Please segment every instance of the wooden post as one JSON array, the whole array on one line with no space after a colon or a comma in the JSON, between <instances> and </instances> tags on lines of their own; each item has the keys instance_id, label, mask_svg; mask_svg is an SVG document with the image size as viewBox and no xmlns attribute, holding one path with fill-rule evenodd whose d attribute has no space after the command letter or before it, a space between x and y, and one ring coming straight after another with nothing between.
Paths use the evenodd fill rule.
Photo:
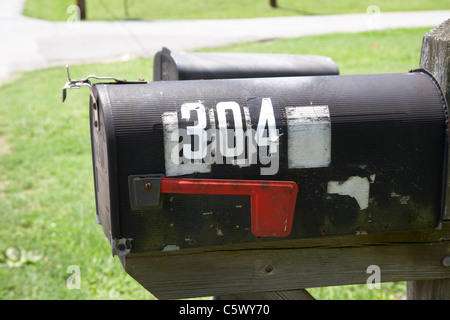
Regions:
<instances>
[{"instance_id":1,"label":"wooden post","mask_svg":"<svg viewBox=\"0 0 450 320\"><path fill-rule=\"evenodd\" d=\"M274 8L278 7L277 6L277 4L276 0L270 0L270 6Z\"/></svg>"},{"instance_id":2,"label":"wooden post","mask_svg":"<svg viewBox=\"0 0 450 320\"><path fill-rule=\"evenodd\" d=\"M444 92L447 102L450 102L450 18L439 26L427 33L423 38L420 62L420 68L426 69L436 78ZM429 280L411 281L407 282L407 298L413 300L442 300L450 299L450 279L437 279L435 280ZM447 204L444 216L444 220L450 220L450 211L449 209L450 193L447 193ZM447 182L447 190L450 190L450 180L448 177ZM444 265L449 264L443 260Z\"/></svg>"},{"instance_id":3,"label":"wooden post","mask_svg":"<svg viewBox=\"0 0 450 320\"><path fill-rule=\"evenodd\" d=\"M289 290L281 291L265 292L245 293L231 294L215 297L215 300L315 300L314 297L309 294L310 293L303 289L299 289L297 290Z\"/></svg>"},{"instance_id":4,"label":"wooden post","mask_svg":"<svg viewBox=\"0 0 450 320\"><path fill-rule=\"evenodd\" d=\"M432 73L440 84L443 90L447 100L447 102L450 101L450 18L440 25L426 34L423 39L420 62L420 67L425 69Z\"/></svg>"},{"instance_id":5,"label":"wooden post","mask_svg":"<svg viewBox=\"0 0 450 320\"><path fill-rule=\"evenodd\" d=\"M86 18L86 13L85 0L77 0L77 5L80 9L80 18L81 20L85 20Z\"/></svg>"},{"instance_id":6,"label":"wooden post","mask_svg":"<svg viewBox=\"0 0 450 320\"><path fill-rule=\"evenodd\" d=\"M407 281L407 300L450 300L450 279L440 279L436 280L409 281Z\"/></svg>"}]
</instances>

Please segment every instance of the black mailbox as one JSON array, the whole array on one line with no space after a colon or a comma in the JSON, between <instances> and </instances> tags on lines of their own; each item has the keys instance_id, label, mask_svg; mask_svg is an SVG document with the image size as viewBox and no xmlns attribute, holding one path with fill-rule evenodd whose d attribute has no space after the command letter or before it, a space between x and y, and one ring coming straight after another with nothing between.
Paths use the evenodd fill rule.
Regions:
<instances>
[{"instance_id":1,"label":"black mailbox","mask_svg":"<svg viewBox=\"0 0 450 320\"><path fill-rule=\"evenodd\" d=\"M91 87L90 115L93 161L98 219L111 242L113 253L118 255L269 241L435 228L439 225L444 211L447 161L447 106L438 84L427 71L418 71L396 74L213 80L207 81L162 81L146 83L97 83Z\"/></svg>"},{"instance_id":2,"label":"black mailbox","mask_svg":"<svg viewBox=\"0 0 450 320\"><path fill-rule=\"evenodd\" d=\"M161 51L157 52L154 58L154 81L165 80L189 80L212 79L249 78L272 77L305 76L332 75L338 75L339 71L338 67L332 59L327 57L314 55L272 54L240 53L197 53L193 52L185 53L174 53L164 47Z\"/></svg>"}]
</instances>

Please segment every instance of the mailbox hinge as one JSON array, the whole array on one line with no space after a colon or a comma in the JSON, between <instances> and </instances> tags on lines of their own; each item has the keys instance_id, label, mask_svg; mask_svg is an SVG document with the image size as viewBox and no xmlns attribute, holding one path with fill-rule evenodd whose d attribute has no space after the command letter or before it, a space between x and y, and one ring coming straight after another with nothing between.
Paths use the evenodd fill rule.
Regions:
<instances>
[{"instance_id":1,"label":"mailbox hinge","mask_svg":"<svg viewBox=\"0 0 450 320\"><path fill-rule=\"evenodd\" d=\"M93 88L90 79L103 80L109 80L115 82L113 83L123 84L146 83L144 79L139 79L139 81L128 81L124 79L120 80L112 77L101 77L93 75L90 75L84 78L80 79L72 79L70 76L69 67L67 64L66 66L68 81L64 86L62 90L62 102L66 101L67 93L67 89L79 89L83 87L88 87L90 92L90 96L92 100L92 106L95 112L94 117L94 121L97 131L100 130L99 119L99 109L97 105L97 92Z\"/></svg>"}]
</instances>

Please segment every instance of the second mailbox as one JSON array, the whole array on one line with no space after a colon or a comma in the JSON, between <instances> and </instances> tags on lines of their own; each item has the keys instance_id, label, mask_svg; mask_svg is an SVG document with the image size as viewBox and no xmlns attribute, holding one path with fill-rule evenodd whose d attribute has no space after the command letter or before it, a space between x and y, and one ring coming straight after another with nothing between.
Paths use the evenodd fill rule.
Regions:
<instances>
[{"instance_id":1,"label":"second mailbox","mask_svg":"<svg viewBox=\"0 0 450 320\"><path fill-rule=\"evenodd\" d=\"M174 53L165 48L155 54L154 61L153 81L166 80L189 80L212 79L249 78L274 77L301 76L338 75L339 71L338 67L332 59L324 56L312 55L276 54L250 53L224 53L188 52Z\"/></svg>"},{"instance_id":2,"label":"second mailbox","mask_svg":"<svg viewBox=\"0 0 450 320\"><path fill-rule=\"evenodd\" d=\"M245 79L156 82L136 84L116 83L98 83L91 88L95 93L90 110L94 174L98 217L116 255L267 241L435 228L442 219L445 205L447 154L447 107L441 91L435 80L425 70L401 74Z\"/></svg>"}]
</instances>

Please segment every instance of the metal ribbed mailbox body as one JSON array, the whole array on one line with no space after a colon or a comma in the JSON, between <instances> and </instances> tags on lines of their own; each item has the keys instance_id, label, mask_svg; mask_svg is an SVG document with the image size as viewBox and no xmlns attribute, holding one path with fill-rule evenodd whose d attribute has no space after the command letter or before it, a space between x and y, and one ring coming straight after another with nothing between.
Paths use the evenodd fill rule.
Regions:
<instances>
[{"instance_id":1,"label":"metal ribbed mailbox body","mask_svg":"<svg viewBox=\"0 0 450 320\"><path fill-rule=\"evenodd\" d=\"M436 228L443 213L447 159L447 108L440 89L427 73L418 71L401 74L218 80L158 82L142 84L95 84L94 89L98 94L98 109L91 108L91 128L97 212L105 233L119 249L130 248L133 253L294 239Z\"/></svg>"}]
</instances>

